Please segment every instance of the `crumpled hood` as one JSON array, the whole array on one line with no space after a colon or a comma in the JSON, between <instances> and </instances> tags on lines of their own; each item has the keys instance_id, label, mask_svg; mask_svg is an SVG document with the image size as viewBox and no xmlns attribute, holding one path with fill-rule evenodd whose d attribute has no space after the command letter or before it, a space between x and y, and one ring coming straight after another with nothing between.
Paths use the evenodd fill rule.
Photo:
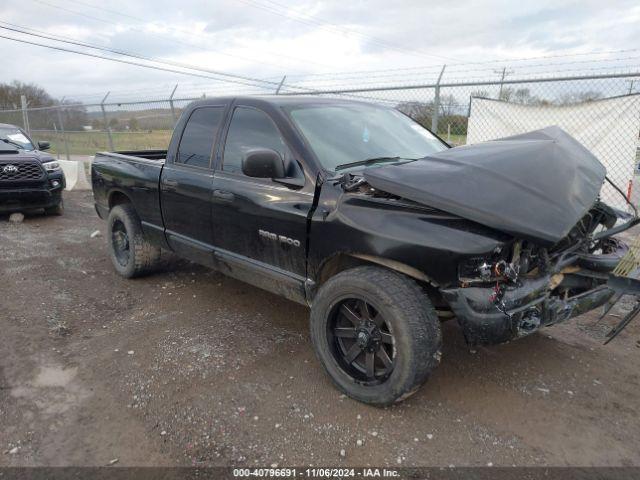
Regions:
<instances>
[{"instance_id":1,"label":"crumpled hood","mask_svg":"<svg viewBox=\"0 0 640 480\"><path fill-rule=\"evenodd\" d=\"M363 174L366 181L374 188L430 206L514 235L551 245L563 239L593 205L597 198L605 178L606 169L597 158L576 140L558 127L549 127L544 129L493 141L454 148L405 164L365 169Z\"/></svg>"}]
</instances>

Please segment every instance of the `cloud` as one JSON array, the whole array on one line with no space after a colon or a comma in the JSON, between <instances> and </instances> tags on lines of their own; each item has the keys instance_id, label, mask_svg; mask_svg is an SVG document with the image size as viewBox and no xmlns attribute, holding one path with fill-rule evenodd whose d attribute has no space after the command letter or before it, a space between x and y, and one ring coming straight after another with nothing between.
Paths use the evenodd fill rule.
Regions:
<instances>
[{"instance_id":1,"label":"cloud","mask_svg":"<svg viewBox=\"0 0 640 480\"><path fill-rule=\"evenodd\" d=\"M559 51L570 52L629 49L640 43L640 8L636 1L616 0L610 2L537 0L516 2L501 0L443 2L368 0L327 0L283 3L287 0L183 0L177 4L172 0L113 1L99 4L96 0L42 0L26 3L15 0L5 0L3 20L92 43L177 62L194 64L204 69L232 72L242 75L278 79L285 74L294 79L297 74L436 66L424 74L426 81L438 75L439 65L501 58L507 60L524 56L540 56ZM16 80L38 83L57 96L83 95L109 91L151 91L177 83L203 85L207 80L166 72L161 72L0 40L6 52L0 76L0 82Z\"/></svg>"}]
</instances>

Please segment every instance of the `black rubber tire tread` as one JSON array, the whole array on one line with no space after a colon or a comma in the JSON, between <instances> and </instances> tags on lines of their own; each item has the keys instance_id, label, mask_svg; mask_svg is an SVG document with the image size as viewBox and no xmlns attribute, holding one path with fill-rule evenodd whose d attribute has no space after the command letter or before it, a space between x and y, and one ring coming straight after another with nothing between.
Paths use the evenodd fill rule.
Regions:
<instances>
[{"instance_id":1,"label":"black rubber tire tread","mask_svg":"<svg viewBox=\"0 0 640 480\"><path fill-rule=\"evenodd\" d=\"M44 209L46 215L50 215L59 216L63 215L64 211L64 205L63 200L60 200L60 202L54 206L48 207Z\"/></svg>"},{"instance_id":2,"label":"black rubber tire tread","mask_svg":"<svg viewBox=\"0 0 640 480\"><path fill-rule=\"evenodd\" d=\"M161 248L153 245L145 239L138 216L132 204L122 204L116 206L111 209L107 222L107 241L109 254L115 269L122 276L126 278L133 278L143 276L154 272L158 270L162 264L162 252ZM126 266L121 265L116 258L112 243L112 228L113 224L116 219L122 221L126 229L129 240L129 260Z\"/></svg>"},{"instance_id":3,"label":"black rubber tire tread","mask_svg":"<svg viewBox=\"0 0 640 480\"><path fill-rule=\"evenodd\" d=\"M414 280L397 272L377 266L362 266L344 271L329 279L320 289L314 300L311 310L310 323L311 337L317 356L330 377L337 387L352 398L368 404L383 406L401 401L417 391L440 361L442 340L440 323L429 297ZM384 315L385 320L391 324L396 344L396 354L393 372L386 381L378 385L368 386L360 384L342 370L332 355L326 333L329 314L336 303L350 294L363 297Z\"/></svg>"}]
</instances>

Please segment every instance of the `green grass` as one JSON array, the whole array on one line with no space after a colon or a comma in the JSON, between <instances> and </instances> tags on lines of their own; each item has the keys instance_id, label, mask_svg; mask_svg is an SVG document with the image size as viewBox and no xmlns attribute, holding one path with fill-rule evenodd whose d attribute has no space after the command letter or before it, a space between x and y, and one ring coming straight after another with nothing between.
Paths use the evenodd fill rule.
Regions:
<instances>
[{"instance_id":1,"label":"green grass","mask_svg":"<svg viewBox=\"0 0 640 480\"><path fill-rule=\"evenodd\" d=\"M439 133L440 137L447 141L451 144L457 146L466 144L466 138L467 138L466 134L456 135L452 134L450 135L450 139L447 138L447 133L445 132L443 133Z\"/></svg>"},{"instance_id":2,"label":"green grass","mask_svg":"<svg viewBox=\"0 0 640 480\"><path fill-rule=\"evenodd\" d=\"M117 151L128 150L167 149L172 134L172 130L156 130L140 132L112 132L113 149ZM111 150L106 132L92 131L88 132L66 132L70 155L93 155L97 152ZM66 151L62 134L54 131L35 131L32 135L36 141L49 141L51 145L51 153L65 155Z\"/></svg>"}]
</instances>

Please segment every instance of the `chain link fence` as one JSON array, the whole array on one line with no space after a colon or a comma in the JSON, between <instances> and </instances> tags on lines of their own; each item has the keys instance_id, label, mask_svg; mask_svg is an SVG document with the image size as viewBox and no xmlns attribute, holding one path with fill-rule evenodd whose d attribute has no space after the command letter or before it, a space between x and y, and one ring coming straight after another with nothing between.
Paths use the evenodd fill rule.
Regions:
<instances>
[{"instance_id":1,"label":"chain link fence","mask_svg":"<svg viewBox=\"0 0 640 480\"><path fill-rule=\"evenodd\" d=\"M354 99L379 103L399 109L453 145L467 144L472 98L480 97L533 108L539 117L541 112L553 112L559 109L574 109L577 123L587 124L598 122L603 113L597 109L583 109L575 108L610 98L636 94L640 89L640 68L625 73L603 74L590 70L583 74L535 76L535 72L515 78L505 68L489 76L480 68L481 75L474 78L472 69L460 67L456 69L437 68L429 72L424 83L417 83L415 77L401 70L392 74L359 73L328 76L284 77L279 85L277 94L316 95ZM161 149L167 148L173 128L185 105L205 95L181 94L177 85L160 100L119 100L108 94L99 102L90 103L68 102L50 107L30 108L0 111L0 122L18 125L31 133L36 141L50 141L52 153L63 158L94 155L98 151ZM620 141L626 145L632 141L638 149L638 117L623 115L608 127L626 137ZM636 189L629 185L619 185L638 205L640 198L638 158L632 158L626 153L618 158L619 165L608 165L608 168L635 169ZM276 94L274 90L259 89L239 91L230 84L223 94ZM524 129L530 123L522 120L521 125ZM549 114L549 123L555 119Z\"/></svg>"}]
</instances>

